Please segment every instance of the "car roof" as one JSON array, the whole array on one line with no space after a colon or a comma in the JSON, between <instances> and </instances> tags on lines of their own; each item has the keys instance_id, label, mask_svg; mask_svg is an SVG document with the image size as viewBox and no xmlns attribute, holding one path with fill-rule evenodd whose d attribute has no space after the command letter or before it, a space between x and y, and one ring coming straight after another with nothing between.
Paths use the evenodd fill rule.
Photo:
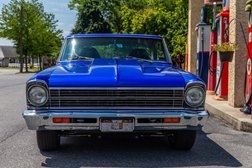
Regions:
<instances>
[{"instance_id":1,"label":"car roof","mask_svg":"<svg viewBox=\"0 0 252 168\"><path fill-rule=\"evenodd\" d=\"M162 37L157 35L153 35L141 34L72 34L74 35L70 35L66 36L67 40L69 38L75 38L90 37L116 37L127 38L125 37L132 38L141 38L156 39L162 39Z\"/></svg>"}]
</instances>

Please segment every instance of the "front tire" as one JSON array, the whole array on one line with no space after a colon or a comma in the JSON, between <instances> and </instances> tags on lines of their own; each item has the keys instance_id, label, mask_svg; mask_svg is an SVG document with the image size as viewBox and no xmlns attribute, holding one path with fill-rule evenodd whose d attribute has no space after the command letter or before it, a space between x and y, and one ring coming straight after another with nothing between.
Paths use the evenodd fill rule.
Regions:
<instances>
[{"instance_id":1,"label":"front tire","mask_svg":"<svg viewBox=\"0 0 252 168\"><path fill-rule=\"evenodd\" d=\"M169 142L170 144L173 149L182 150L190 150L193 146L195 142L196 138L196 131L194 130L183 130L181 131L174 131L171 136L167 137L169 138Z\"/></svg>"},{"instance_id":2,"label":"front tire","mask_svg":"<svg viewBox=\"0 0 252 168\"><path fill-rule=\"evenodd\" d=\"M37 138L37 142L38 148L42 151L46 151L58 149L60 145L60 137L58 131L38 131L36 132Z\"/></svg>"}]
</instances>

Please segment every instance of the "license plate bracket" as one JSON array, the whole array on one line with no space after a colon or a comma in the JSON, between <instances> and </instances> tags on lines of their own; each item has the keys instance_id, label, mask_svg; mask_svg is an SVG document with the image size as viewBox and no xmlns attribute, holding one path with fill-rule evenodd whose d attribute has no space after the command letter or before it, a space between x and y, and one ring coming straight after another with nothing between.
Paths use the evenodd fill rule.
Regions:
<instances>
[{"instance_id":1,"label":"license plate bracket","mask_svg":"<svg viewBox=\"0 0 252 168\"><path fill-rule=\"evenodd\" d=\"M101 118L100 121L100 131L103 132L133 132L134 130L134 119L132 118Z\"/></svg>"}]
</instances>

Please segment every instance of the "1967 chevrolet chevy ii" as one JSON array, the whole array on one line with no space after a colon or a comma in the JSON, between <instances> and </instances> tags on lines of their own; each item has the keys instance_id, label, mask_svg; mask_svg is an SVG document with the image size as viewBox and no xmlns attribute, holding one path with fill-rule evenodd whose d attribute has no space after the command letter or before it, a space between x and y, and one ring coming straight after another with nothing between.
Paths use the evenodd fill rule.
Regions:
<instances>
[{"instance_id":1,"label":"1967 chevrolet chevy ii","mask_svg":"<svg viewBox=\"0 0 252 168\"><path fill-rule=\"evenodd\" d=\"M191 149L195 141L197 128L201 128L207 119L208 115L204 108L205 96L205 85L202 80L192 74L176 68L172 66L167 47L164 40L160 36L148 35L118 34L80 34L67 36L63 46L56 66L47 69L34 75L27 83L27 109L23 112L28 128L37 132L37 143L40 150L51 150L60 147L60 136L79 135L90 135L94 134L102 135L107 133L122 134L120 133L141 134L157 134L166 136L171 146L176 149L188 150Z\"/></svg>"}]
</instances>

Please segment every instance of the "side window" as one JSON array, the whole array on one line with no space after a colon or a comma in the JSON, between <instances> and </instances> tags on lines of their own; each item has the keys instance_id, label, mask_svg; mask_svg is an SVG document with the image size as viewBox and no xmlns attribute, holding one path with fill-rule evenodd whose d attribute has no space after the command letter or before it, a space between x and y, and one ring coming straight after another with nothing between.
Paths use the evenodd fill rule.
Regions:
<instances>
[{"instance_id":1,"label":"side window","mask_svg":"<svg viewBox=\"0 0 252 168\"><path fill-rule=\"evenodd\" d=\"M159 43L156 43L156 48L155 46L156 50L156 59L159 61L165 61L165 58L163 46L161 42L157 42Z\"/></svg>"},{"instance_id":2,"label":"side window","mask_svg":"<svg viewBox=\"0 0 252 168\"><path fill-rule=\"evenodd\" d=\"M67 40L65 46L64 50L61 52L63 52L63 56L62 56L61 60L65 61L69 60L70 57L71 59L72 54L71 56L72 52L72 48L73 48L71 44L72 42L72 38L71 40Z\"/></svg>"}]
</instances>

